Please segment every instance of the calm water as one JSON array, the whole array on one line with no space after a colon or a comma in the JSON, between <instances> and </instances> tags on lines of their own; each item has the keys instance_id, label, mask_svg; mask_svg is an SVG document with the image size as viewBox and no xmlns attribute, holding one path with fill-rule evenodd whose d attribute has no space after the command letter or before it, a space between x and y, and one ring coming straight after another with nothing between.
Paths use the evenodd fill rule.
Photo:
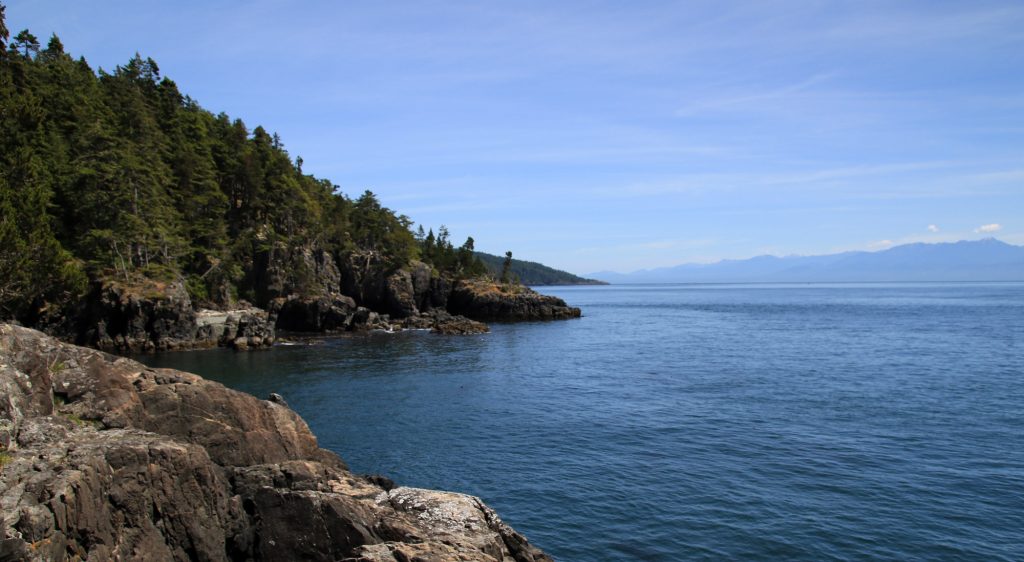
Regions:
<instances>
[{"instance_id":1,"label":"calm water","mask_svg":"<svg viewBox=\"0 0 1024 562\"><path fill-rule=\"evenodd\" d=\"M546 288L584 310L582 320L494 326L491 334L448 338L427 333L381 334L326 340L312 347L277 347L265 352L206 351L145 358L148 363L194 371L260 397L278 391L308 421L323 446L339 453L356 472L387 474L400 484L455 490L480 496L533 542L563 561L733 559L870 560L1024 560L1024 284L900 284L896 285L685 285Z\"/></svg>"}]
</instances>

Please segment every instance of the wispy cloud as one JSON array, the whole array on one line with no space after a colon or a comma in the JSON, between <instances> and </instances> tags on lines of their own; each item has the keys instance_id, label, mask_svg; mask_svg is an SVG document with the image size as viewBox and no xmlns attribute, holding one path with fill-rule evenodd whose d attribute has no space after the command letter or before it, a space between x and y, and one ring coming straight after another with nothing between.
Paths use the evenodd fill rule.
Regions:
<instances>
[{"instance_id":1,"label":"wispy cloud","mask_svg":"<svg viewBox=\"0 0 1024 562\"><path fill-rule=\"evenodd\" d=\"M976 233L993 233L1001 230L1002 226L997 223L993 223L980 226L973 231Z\"/></svg>"},{"instance_id":2,"label":"wispy cloud","mask_svg":"<svg viewBox=\"0 0 1024 562\"><path fill-rule=\"evenodd\" d=\"M875 165L867 165L831 168L779 175L767 178L764 183L771 185L778 184L813 183L863 177L933 170L952 167L960 163L952 160L936 161L909 162Z\"/></svg>"},{"instance_id":3,"label":"wispy cloud","mask_svg":"<svg viewBox=\"0 0 1024 562\"><path fill-rule=\"evenodd\" d=\"M802 186L815 188L842 181L885 176L900 176L956 167L965 163L953 160L929 161L834 167L827 167L808 170L748 172L694 173L656 181L636 182L626 186L616 186L606 190L614 196L649 195L715 190L729 190L743 188Z\"/></svg>"},{"instance_id":4,"label":"wispy cloud","mask_svg":"<svg viewBox=\"0 0 1024 562\"><path fill-rule=\"evenodd\" d=\"M836 72L828 72L814 75L795 83L734 96L714 96L692 102L675 111L676 117L688 117L707 112L734 110L747 110L763 108L768 103L791 98L798 94L809 90L818 84L826 81L836 76ZM749 85L745 89L749 89Z\"/></svg>"},{"instance_id":5,"label":"wispy cloud","mask_svg":"<svg viewBox=\"0 0 1024 562\"><path fill-rule=\"evenodd\" d=\"M939 232L941 230L940 229L937 225L933 224L929 224L927 228L929 232L935 233Z\"/></svg>"}]
</instances>

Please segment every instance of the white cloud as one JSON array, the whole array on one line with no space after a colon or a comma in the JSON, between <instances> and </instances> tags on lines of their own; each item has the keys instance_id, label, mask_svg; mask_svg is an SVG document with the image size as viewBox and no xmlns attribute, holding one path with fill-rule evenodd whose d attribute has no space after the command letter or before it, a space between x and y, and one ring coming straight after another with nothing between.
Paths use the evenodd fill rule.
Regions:
<instances>
[{"instance_id":1,"label":"white cloud","mask_svg":"<svg viewBox=\"0 0 1024 562\"><path fill-rule=\"evenodd\" d=\"M893 246L894 242L891 240L886 239L884 240L877 241L868 244L868 250L880 250L889 248Z\"/></svg>"},{"instance_id":2,"label":"white cloud","mask_svg":"<svg viewBox=\"0 0 1024 562\"><path fill-rule=\"evenodd\" d=\"M929 224L927 228L929 231L935 233L940 231L940 229L937 225L933 224Z\"/></svg>"},{"instance_id":3,"label":"white cloud","mask_svg":"<svg viewBox=\"0 0 1024 562\"><path fill-rule=\"evenodd\" d=\"M993 223L980 226L973 231L976 233L993 233L998 231L1002 229L1001 225L997 223Z\"/></svg>"}]
</instances>

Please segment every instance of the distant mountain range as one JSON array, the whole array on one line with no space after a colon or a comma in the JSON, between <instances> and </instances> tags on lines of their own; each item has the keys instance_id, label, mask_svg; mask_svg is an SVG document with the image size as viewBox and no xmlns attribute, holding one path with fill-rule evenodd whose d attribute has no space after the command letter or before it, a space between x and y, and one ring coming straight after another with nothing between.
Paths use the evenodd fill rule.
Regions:
<instances>
[{"instance_id":1,"label":"distant mountain range","mask_svg":"<svg viewBox=\"0 0 1024 562\"><path fill-rule=\"evenodd\" d=\"M512 259L511 272L523 284L531 286L550 285L597 285L606 284L606 282L593 279L588 279L535 262ZM475 251L475 255L482 260L494 277L500 276L504 263L505 257Z\"/></svg>"},{"instance_id":2,"label":"distant mountain range","mask_svg":"<svg viewBox=\"0 0 1024 562\"><path fill-rule=\"evenodd\" d=\"M606 271L589 274L594 278L616 284L631 283L768 282L848 282L923 281L1024 281L1024 247L1011 245L992 238L975 241L963 241L952 243L918 243L902 245L878 252L851 251L832 255L779 257L767 255L741 260L725 260L709 264L687 264L671 267L637 271L626 274Z\"/></svg>"}]
</instances>

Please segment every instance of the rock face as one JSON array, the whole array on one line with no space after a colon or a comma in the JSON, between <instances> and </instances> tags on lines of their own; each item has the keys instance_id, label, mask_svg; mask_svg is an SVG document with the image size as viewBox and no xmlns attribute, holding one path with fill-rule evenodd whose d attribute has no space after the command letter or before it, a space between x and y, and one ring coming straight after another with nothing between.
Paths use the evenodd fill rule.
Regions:
<instances>
[{"instance_id":1,"label":"rock face","mask_svg":"<svg viewBox=\"0 0 1024 562\"><path fill-rule=\"evenodd\" d=\"M552 296L542 295L526 287L517 285L508 287L493 282L474 280L461 280L455 284L448 299L447 308L452 314L460 314L476 320L491 321L551 320L560 319L577 318L581 316L580 308L570 307L561 299Z\"/></svg>"},{"instance_id":2,"label":"rock face","mask_svg":"<svg viewBox=\"0 0 1024 562\"><path fill-rule=\"evenodd\" d=\"M85 343L104 349L130 351L173 349L194 337L195 315L190 298L182 283L161 284L150 282L140 287L128 288L113 284L95 286L87 299L86 312L82 317L83 321L82 338Z\"/></svg>"},{"instance_id":3,"label":"rock face","mask_svg":"<svg viewBox=\"0 0 1024 562\"><path fill-rule=\"evenodd\" d=\"M101 349L124 353L162 351L202 347L229 346L244 349L271 345L274 340L274 320L265 310L250 308L222 312L196 311L182 282L162 283L148 281L140 286L126 287L116 284L95 285L82 307L77 320L79 326L72 338L80 343Z\"/></svg>"},{"instance_id":4,"label":"rock face","mask_svg":"<svg viewBox=\"0 0 1024 562\"><path fill-rule=\"evenodd\" d=\"M450 284L446 282L424 262L414 261L404 268L391 271L378 255L371 253L350 255L343 269L341 286L344 293L352 296L360 305L379 311L397 319L402 319L418 315L436 308L445 308L450 290Z\"/></svg>"},{"instance_id":5,"label":"rock face","mask_svg":"<svg viewBox=\"0 0 1024 562\"><path fill-rule=\"evenodd\" d=\"M392 486L386 478L354 476L337 456L320 448L304 421L279 400L263 401L184 372L148 368L133 361L66 344L29 329L0 324L0 560L342 560L382 562L452 560L513 562L550 560L476 498L459 494Z\"/></svg>"},{"instance_id":6,"label":"rock face","mask_svg":"<svg viewBox=\"0 0 1024 562\"><path fill-rule=\"evenodd\" d=\"M358 308L353 299L340 295L313 297L299 297L294 295L286 299L277 299L271 303L270 308L277 313L276 327L282 330L308 332L328 332L348 329L352 328L354 315Z\"/></svg>"},{"instance_id":7,"label":"rock face","mask_svg":"<svg viewBox=\"0 0 1024 562\"><path fill-rule=\"evenodd\" d=\"M196 314L196 326L193 347L229 346L239 350L269 346L275 341L274 322L273 317L263 310L256 308L223 311L200 310Z\"/></svg>"},{"instance_id":8,"label":"rock face","mask_svg":"<svg viewBox=\"0 0 1024 562\"><path fill-rule=\"evenodd\" d=\"M376 252L352 253L339 265L332 253L309 247L290 247L280 242L256 254L254 261L246 266L243 285L238 290L255 301L255 306L238 300L226 278L212 281L211 297L193 303L184 279L162 282L139 278L130 283L121 279L97 281L83 303L49 311L26 322L74 343L120 353L152 352L221 346L244 350L268 347L277 339L277 330L288 332L329 333L372 330L429 329L441 334L476 334L489 331L480 321L548 320L580 317L579 309L569 307L559 298L543 296L523 286L508 286L482 280L455 281L440 274L425 262L413 261L397 270Z\"/></svg>"},{"instance_id":9,"label":"rock face","mask_svg":"<svg viewBox=\"0 0 1024 562\"><path fill-rule=\"evenodd\" d=\"M248 275L249 281L255 294L256 304L266 308L272 300L297 295L332 295L341 293L341 275L333 256L327 251L305 247L289 247L283 244L276 244L270 249L259 253Z\"/></svg>"}]
</instances>

